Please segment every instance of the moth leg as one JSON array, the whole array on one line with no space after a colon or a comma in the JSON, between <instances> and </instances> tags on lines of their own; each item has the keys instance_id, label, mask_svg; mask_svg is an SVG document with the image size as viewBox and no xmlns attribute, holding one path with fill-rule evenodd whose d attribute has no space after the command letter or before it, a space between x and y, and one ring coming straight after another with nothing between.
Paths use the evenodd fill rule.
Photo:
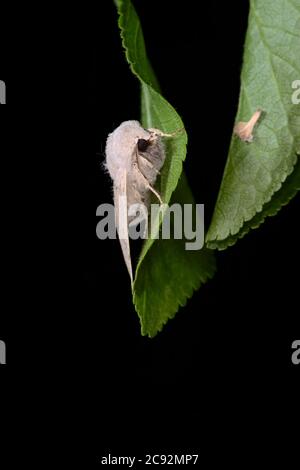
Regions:
<instances>
[{"instance_id":1,"label":"moth leg","mask_svg":"<svg viewBox=\"0 0 300 470\"><path fill-rule=\"evenodd\" d=\"M160 205L163 205L163 202L160 195L150 184L146 178L145 179L146 183L146 187L157 197L160 203Z\"/></svg>"},{"instance_id":2,"label":"moth leg","mask_svg":"<svg viewBox=\"0 0 300 470\"><path fill-rule=\"evenodd\" d=\"M160 174L160 171L155 168L155 167L147 158L140 154L138 154L138 157L142 159L144 163L152 169L158 174Z\"/></svg>"},{"instance_id":3,"label":"moth leg","mask_svg":"<svg viewBox=\"0 0 300 470\"><path fill-rule=\"evenodd\" d=\"M148 189L157 197L161 205L163 204L163 202L160 195L151 185L147 179L143 174L140 169L138 165L138 162L134 162L133 165L133 167L138 173L146 187Z\"/></svg>"},{"instance_id":4,"label":"moth leg","mask_svg":"<svg viewBox=\"0 0 300 470\"><path fill-rule=\"evenodd\" d=\"M153 135L151 137L150 135L150 140L158 136L161 137L173 137L184 130L184 128L177 129L177 130L172 133L165 133L162 131L158 129L154 128L148 128L150 129L146 129Z\"/></svg>"}]
</instances>

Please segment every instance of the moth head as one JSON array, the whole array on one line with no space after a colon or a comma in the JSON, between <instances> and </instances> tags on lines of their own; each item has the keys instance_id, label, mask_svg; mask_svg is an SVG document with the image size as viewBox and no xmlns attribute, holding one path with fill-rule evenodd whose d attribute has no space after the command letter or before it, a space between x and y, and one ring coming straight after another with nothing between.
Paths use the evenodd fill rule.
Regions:
<instances>
[{"instance_id":1,"label":"moth head","mask_svg":"<svg viewBox=\"0 0 300 470\"><path fill-rule=\"evenodd\" d=\"M151 143L151 141L149 139L147 140L143 138L139 138L137 141L137 147L140 152L145 152Z\"/></svg>"}]
</instances>

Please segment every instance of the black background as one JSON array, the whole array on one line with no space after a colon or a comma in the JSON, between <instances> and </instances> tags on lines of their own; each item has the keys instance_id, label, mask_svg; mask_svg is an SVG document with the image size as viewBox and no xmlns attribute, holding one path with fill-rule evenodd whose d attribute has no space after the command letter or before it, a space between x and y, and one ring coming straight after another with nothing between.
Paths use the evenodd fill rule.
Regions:
<instances>
[{"instance_id":1,"label":"black background","mask_svg":"<svg viewBox=\"0 0 300 470\"><path fill-rule=\"evenodd\" d=\"M291 344L299 335L298 307L299 265L298 233L299 195L279 213L225 252L216 253L218 270L213 280L204 285L155 339L141 337L138 319L131 302L130 283L117 241L99 241L95 234L97 205L112 200L111 182L101 169L107 134L126 119L139 119L139 83L130 71L122 51L114 4L106 1L82 13L81 21L72 25L72 14L63 25L65 43L60 53L52 52L52 40L27 59L17 47L22 73L16 75L16 65L10 54L2 55L1 79L7 80L8 105L19 107L17 115L9 110L1 122L4 137L8 137L7 160L13 167L10 173L14 194L21 188L11 216L16 223L17 207L25 208L24 217L17 217L18 230L4 231L13 243L6 273L6 308L2 309L0 338L6 340L8 363L3 374L14 391L28 383L35 392L25 392L19 404L20 410L26 407L24 395L41 401L42 419L55 410L57 430L66 424L66 438L71 436L70 457L82 455L87 468L97 468L97 458L109 452L118 455L199 451L201 460L228 462L239 465L245 461L268 463L270 459L291 456L296 449L291 424L295 419L299 368L291 363ZM210 222L225 164L238 101L239 79L248 11L247 1L186 3L135 0L135 4L142 23L148 53L164 94L183 118L189 136L188 153L184 167L196 201L205 204L206 226ZM36 189L24 183L23 167L30 171L32 165L34 169ZM27 75L21 65L34 63L38 57L40 74ZM32 94L30 102L21 99L25 83ZM13 122L18 130L16 140L8 129ZM288 447L282 445L282 437L288 437ZM47 455L55 452L55 444Z\"/></svg>"}]
</instances>

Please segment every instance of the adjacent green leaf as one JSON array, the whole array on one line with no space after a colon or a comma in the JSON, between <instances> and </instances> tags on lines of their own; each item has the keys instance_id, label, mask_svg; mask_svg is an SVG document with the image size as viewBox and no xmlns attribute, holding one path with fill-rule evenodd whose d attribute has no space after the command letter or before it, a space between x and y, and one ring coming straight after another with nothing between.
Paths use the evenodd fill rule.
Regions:
<instances>
[{"instance_id":1,"label":"adjacent green leaf","mask_svg":"<svg viewBox=\"0 0 300 470\"><path fill-rule=\"evenodd\" d=\"M137 266L133 287L133 300L141 322L142 334L154 337L167 321L175 315L179 307L184 305L195 289L199 288L202 283L214 275L215 267L213 254L210 250L190 251L185 250L185 240L156 240L149 238L144 244ZM194 202L182 170L182 164L186 155L187 137L182 120L174 109L160 93L158 83L147 58L141 26L135 10L130 0L118 0L119 24L127 59L132 71L138 78L141 84L142 115L141 120L143 126L158 128L167 133L182 129L175 138L169 139L166 143L166 160L157 186L164 202L168 204L171 200L180 204Z\"/></svg>"},{"instance_id":2,"label":"adjacent green leaf","mask_svg":"<svg viewBox=\"0 0 300 470\"><path fill-rule=\"evenodd\" d=\"M235 243L237 239L243 236L252 228L258 227L267 216L273 215L296 194L300 187L299 163L297 157L300 153L300 105L292 103L293 82L300 79L300 0L251 0L250 5L249 23L246 39L239 105L236 121L248 121L256 110L261 108L264 112L254 131L254 139L252 143L243 142L236 136L232 137L228 159L213 217L207 236L208 247L222 249Z\"/></svg>"}]
</instances>

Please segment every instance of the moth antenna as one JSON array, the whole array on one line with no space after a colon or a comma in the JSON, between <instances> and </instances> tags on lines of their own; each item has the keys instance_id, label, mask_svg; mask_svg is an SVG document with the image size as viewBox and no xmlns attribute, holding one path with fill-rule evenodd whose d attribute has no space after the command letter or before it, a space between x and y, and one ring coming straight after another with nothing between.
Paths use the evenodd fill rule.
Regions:
<instances>
[{"instance_id":1,"label":"moth antenna","mask_svg":"<svg viewBox=\"0 0 300 470\"><path fill-rule=\"evenodd\" d=\"M148 131L156 136L165 137L170 138L175 136L181 132L185 131L183 127L178 129L172 133L164 133L164 132L160 130L155 128L151 128L147 129Z\"/></svg>"}]
</instances>

